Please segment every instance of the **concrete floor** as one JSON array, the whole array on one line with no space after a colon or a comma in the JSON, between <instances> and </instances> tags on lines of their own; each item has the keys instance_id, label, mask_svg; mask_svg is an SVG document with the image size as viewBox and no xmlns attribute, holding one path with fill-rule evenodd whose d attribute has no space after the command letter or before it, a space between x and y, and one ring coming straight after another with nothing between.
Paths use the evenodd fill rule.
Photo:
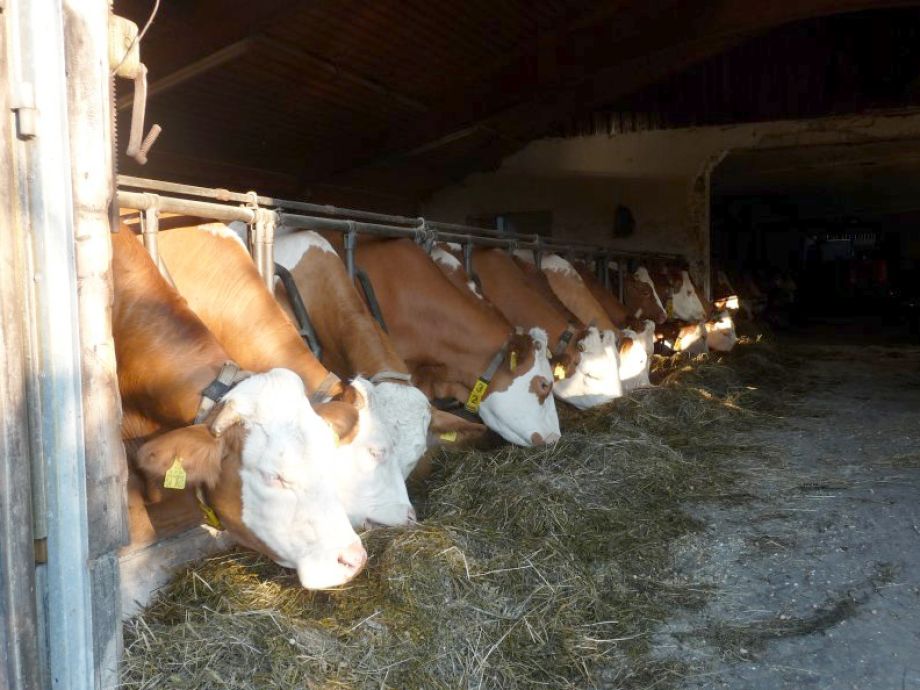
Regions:
<instances>
[{"instance_id":1,"label":"concrete floor","mask_svg":"<svg viewBox=\"0 0 920 690\"><path fill-rule=\"evenodd\" d=\"M687 507L708 526L679 544L676 562L678 577L714 590L703 610L682 612L663 626L655 640L655 655L688 663L692 669L682 683L686 689L729 688L734 690L790 688L920 690L920 348L915 346L817 345L813 341L788 345L807 359L799 383L805 383L783 419L746 434L766 452L736 459L742 476L729 501Z\"/></svg>"}]
</instances>

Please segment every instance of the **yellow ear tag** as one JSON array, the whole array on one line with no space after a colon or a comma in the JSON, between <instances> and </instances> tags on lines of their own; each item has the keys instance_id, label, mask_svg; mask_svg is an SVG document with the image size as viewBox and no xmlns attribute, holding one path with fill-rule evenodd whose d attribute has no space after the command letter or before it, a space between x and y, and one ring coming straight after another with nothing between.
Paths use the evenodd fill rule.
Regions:
<instances>
[{"instance_id":1,"label":"yellow ear tag","mask_svg":"<svg viewBox=\"0 0 920 690\"><path fill-rule=\"evenodd\" d=\"M517 368L517 354L514 350L510 354L509 363L511 372Z\"/></svg>"},{"instance_id":2,"label":"yellow ear tag","mask_svg":"<svg viewBox=\"0 0 920 690\"><path fill-rule=\"evenodd\" d=\"M180 490L185 488L187 476L186 472L182 466L180 457L176 456L171 466L167 471L164 478L163 487L169 489Z\"/></svg>"},{"instance_id":3,"label":"yellow ear tag","mask_svg":"<svg viewBox=\"0 0 920 690\"><path fill-rule=\"evenodd\" d=\"M669 298L666 303L666 315L669 320L673 318L673 300Z\"/></svg>"},{"instance_id":4,"label":"yellow ear tag","mask_svg":"<svg viewBox=\"0 0 920 690\"><path fill-rule=\"evenodd\" d=\"M468 411L472 413L477 413L485 393L488 387L488 383L481 378L479 378L471 391L465 406Z\"/></svg>"},{"instance_id":5,"label":"yellow ear tag","mask_svg":"<svg viewBox=\"0 0 920 690\"><path fill-rule=\"evenodd\" d=\"M440 434L439 436L440 440L450 443L456 442L458 433L455 431L448 431Z\"/></svg>"},{"instance_id":6,"label":"yellow ear tag","mask_svg":"<svg viewBox=\"0 0 920 690\"><path fill-rule=\"evenodd\" d=\"M334 428L333 430L330 426L332 432L334 441L334 445L337 447L341 444L341 440L338 434Z\"/></svg>"},{"instance_id":7,"label":"yellow ear tag","mask_svg":"<svg viewBox=\"0 0 920 690\"><path fill-rule=\"evenodd\" d=\"M566 372L564 365L560 363L555 365L554 372L554 379L561 380L565 378Z\"/></svg>"}]
</instances>

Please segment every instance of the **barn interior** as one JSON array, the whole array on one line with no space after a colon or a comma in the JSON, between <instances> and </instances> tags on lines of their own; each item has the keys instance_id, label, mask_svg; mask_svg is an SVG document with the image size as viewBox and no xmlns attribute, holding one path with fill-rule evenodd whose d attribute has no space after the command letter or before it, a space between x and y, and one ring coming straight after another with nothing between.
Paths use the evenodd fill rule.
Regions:
<instances>
[{"instance_id":1,"label":"barn interior","mask_svg":"<svg viewBox=\"0 0 920 690\"><path fill-rule=\"evenodd\" d=\"M261 195L607 245L627 251L678 253L708 297L718 297L720 270L745 294L750 281L765 295L765 309L751 330L792 331L816 344L844 340L885 344L918 338L920 208L914 198L920 163L920 8L905 0L806 0L794 3L694 2L683 0L569 0L443 3L276 0L161 2L140 43L149 82L146 120L164 127L144 166L123 153L133 100L130 82L116 80L119 174ZM483 560L473 578L456 531L475 532L475 520L456 528L455 506L469 520L487 495L496 507L507 499L487 481L460 475L440 507L427 503L428 530L406 536L374 532L367 547L384 568L351 592L305 597L291 589L290 577L264 559L234 552L181 575L163 600L129 627L128 678L137 681L193 672L200 686L251 687L235 676L206 679L209 661L240 657L217 674L277 662L292 679L302 664L350 687L386 686L391 667L398 687L432 687L422 656L410 657L423 682L400 666L427 635L440 649L478 638L466 676L498 687L567 686L590 659L605 669L608 687L668 687L682 671L649 656L650 626L674 606L688 612L701 603L672 581L660 543L625 536L615 549L652 551L602 583L613 591L628 579L641 582L603 612L629 621L604 639L584 631L569 645L568 618L532 625L509 606L492 621L490 581L478 589L469 583L495 569L509 591L538 577L509 557ZM680 357L656 372L678 384L622 406L616 422L593 416L574 421L568 472L587 478L599 433L627 439L649 456L618 451L606 482L583 481L566 500L615 504L605 516L617 528L633 520L662 543L688 536L707 520L743 532L761 485L733 483L737 467L720 465L722 453L755 472L775 459L761 444L794 445L774 423L800 391L787 381L798 376L820 389L839 370L801 377L808 354L789 355L773 343L692 373ZM748 663L757 643L830 627L852 591L865 599L900 576L885 565L913 535L905 530L857 585L828 578L828 601L816 596L791 624L784 612L753 633L733 623L692 633L719 639L718 658ZM844 486L833 468L781 464L771 465L770 492L795 491L804 500ZM900 435L913 393L898 393L895 356L877 370L866 364L846 394L864 401L878 373L892 395L886 430ZM474 457L520 491L521 505L553 477L521 478L518 468L532 457L516 450ZM165 504L159 529L133 536L141 546L179 533L200 520L198 505L189 494L179 518ZM544 611L601 605L554 582ZM915 441L901 434L894 455L875 458L886 467L916 469ZM406 624L405 642L376 626L379 590L399 601L383 618ZM751 531L744 536L772 557L801 536ZM114 11L146 28L153 4L147 0L115 0ZM121 564L124 581L155 571L140 550ZM564 637L567 665L557 677L543 650ZM691 517L667 507L702 496L719 504ZM540 516L528 512L524 526L495 510L497 523L516 534L541 524ZM814 454L864 462L828 437ZM296 652L274 654L278 629ZM209 613L181 628L175 622L199 608ZM459 620L475 621L452 637L438 637ZM608 656L631 670L624 677L604 666ZM162 671L149 655L182 660ZM500 647L507 638L533 669ZM783 670L788 688L810 678ZM468 597L451 600L430 581ZM732 687L753 687L741 670ZM871 479L853 469L856 490ZM798 410L831 403L811 397ZM773 520L765 499L757 519ZM853 409L832 410L853 424ZM807 501L787 510L815 512ZM290 618L310 619L307 633ZM274 605L285 615L259 617ZM623 500L621 486L642 497ZM577 520L597 517L577 507ZM842 536L831 547L849 547Z\"/></svg>"}]
</instances>

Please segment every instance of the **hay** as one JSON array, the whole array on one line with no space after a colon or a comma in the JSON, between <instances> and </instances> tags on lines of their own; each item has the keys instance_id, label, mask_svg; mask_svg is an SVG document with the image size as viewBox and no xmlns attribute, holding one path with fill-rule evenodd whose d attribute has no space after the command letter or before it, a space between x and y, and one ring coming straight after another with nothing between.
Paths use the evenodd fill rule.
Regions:
<instances>
[{"instance_id":1,"label":"hay","mask_svg":"<svg viewBox=\"0 0 920 690\"><path fill-rule=\"evenodd\" d=\"M733 436L760 413L747 405L757 401L738 392L782 365L772 353L752 352L741 355L667 364L664 384L588 412L563 411L564 438L551 448L445 452L438 455L428 493L418 507L424 523L414 530L376 530L363 535L370 557L368 569L352 583L335 592L306 592L298 586L295 575L252 553L237 550L186 568L143 614L126 623L123 684L133 688L405 688L657 688L669 685L683 669L649 658L649 636L675 607L697 607L705 601L705 589L671 579L669 545L701 526L680 508L682 503L716 495L730 486L733 475L723 459L742 447Z\"/></svg>"}]
</instances>

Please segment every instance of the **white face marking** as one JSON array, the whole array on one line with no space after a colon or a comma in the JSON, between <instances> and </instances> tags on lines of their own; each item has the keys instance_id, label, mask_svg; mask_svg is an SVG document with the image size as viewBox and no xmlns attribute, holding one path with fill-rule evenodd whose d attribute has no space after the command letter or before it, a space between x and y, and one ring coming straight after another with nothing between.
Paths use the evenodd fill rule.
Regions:
<instances>
[{"instance_id":1,"label":"white face marking","mask_svg":"<svg viewBox=\"0 0 920 690\"><path fill-rule=\"evenodd\" d=\"M240 221L236 221L228 225L219 222L203 224L198 226L199 230L207 232L215 236L234 240L240 243L243 248L249 253L245 243L248 231L248 226Z\"/></svg>"},{"instance_id":2,"label":"white face marking","mask_svg":"<svg viewBox=\"0 0 920 690\"><path fill-rule=\"evenodd\" d=\"M479 412L484 423L508 441L517 445L532 446L531 436L537 432L547 443L552 443L560 437L559 421L553 397L549 395L542 403L530 389L534 376L542 376L552 383L553 377L549 361L545 355L548 341L546 332L541 329L530 329L530 335L534 342L535 349L533 366L525 373L514 378L511 384L506 390L489 394L482 401Z\"/></svg>"},{"instance_id":3,"label":"white face marking","mask_svg":"<svg viewBox=\"0 0 920 690\"><path fill-rule=\"evenodd\" d=\"M637 280L646 284L650 287L655 301L659 308L664 309L664 307L657 293L654 283L649 274L645 266L639 266L633 275Z\"/></svg>"},{"instance_id":4,"label":"white face marking","mask_svg":"<svg viewBox=\"0 0 920 690\"><path fill-rule=\"evenodd\" d=\"M309 405L301 379L288 369L274 369L266 373L254 375L238 384L225 398L225 403L238 412L246 432L241 458L240 476L242 487L242 522L252 533L275 553L281 566L297 568L302 586L315 589L341 585L353 577L357 570L340 562L340 554L349 549L361 551L360 542L337 495L330 471L335 451L335 438L332 430Z\"/></svg>"},{"instance_id":5,"label":"white face marking","mask_svg":"<svg viewBox=\"0 0 920 690\"><path fill-rule=\"evenodd\" d=\"M449 242L444 244L453 252L458 252L462 251L461 245L458 243Z\"/></svg>"},{"instance_id":6,"label":"white face marking","mask_svg":"<svg viewBox=\"0 0 920 690\"><path fill-rule=\"evenodd\" d=\"M681 273L682 281L680 288L672 296L673 315L677 319L689 322L695 322L702 321L705 317L705 310L694 288L688 272L683 270Z\"/></svg>"},{"instance_id":7,"label":"white face marking","mask_svg":"<svg viewBox=\"0 0 920 690\"><path fill-rule=\"evenodd\" d=\"M628 392L638 388L650 386L649 374L651 361L643 341L645 336L641 335L630 329L624 329L622 333L624 338L632 339L633 344L624 355L621 351L620 362L620 375L624 391Z\"/></svg>"},{"instance_id":8,"label":"white face marking","mask_svg":"<svg viewBox=\"0 0 920 690\"><path fill-rule=\"evenodd\" d=\"M649 358L653 354L655 338L655 329L656 325L654 321L650 320L644 320L644 330L638 333L640 340L644 345ZM651 360L649 360L649 367L651 363Z\"/></svg>"},{"instance_id":9,"label":"white face marking","mask_svg":"<svg viewBox=\"0 0 920 690\"><path fill-rule=\"evenodd\" d=\"M541 264L541 270L554 271L576 279L580 283L582 282L581 278L571 263L559 256L554 254L550 254L542 257Z\"/></svg>"},{"instance_id":10,"label":"white face marking","mask_svg":"<svg viewBox=\"0 0 920 690\"><path fill-rule=\"evenodd\" d=\"M431 417L431 410L429 402L423 393L415 387L391 382L383 382L376 385L373 400L374 409L379 422L394 432L394 456L404 479L408 477L427 448L427 438Z\"/></svg>"},{"instance_id":11,"label":"white face marking","mask_svg":"<svg viewBox=\"0 0 920 690\"><path fill-rule=\"evenodd\" d=\"M619 370L619 355L615 334L608 330L601 334L596 327L591 327L579 344L582 349L580 361L573 375L555 383L554 392L561 399L580 409L585 409L606 403L623 395L623 390Z\"/></svg>"},{"instance_id":12,"label":"white face marking","mask_svg":"<svg viewBox=\"0 0 920 690\"><path fill-rule=\"evenodd\" d=\"M293 269L300 261L306 252L312 248L335 255L335 251L331 245L324 237L313 231L301 231L276 235L274 242L274 261L289 269Z\"/></svg>"},{"instance_id":13,"label":"white face marking","mask_svg":"<svg viewBox=\"0 0 920 690\"><path fill-rule=\"evenodd\" d=\"M709 321L705 323L706 333L706 342L709 349L722 352L728 352L734 347L738 340L735 330L732 317L727 313L723 312L718 319Z\"/></svg>"},{"instance_id":14,"label":"white face marking","mask_svg":"<svg viewBox=\"0 0 920 690\"><path fill-rule=\"evenodd\" d=\"M339 446L336 450L336 459L333 469L340 500L344 506L352 525L361 526L371 522L384 525L397 526L409 524L412 512L399 457L396 450L397 436L389 424L386 412L381 415L383 405L377 399L377 390L368 380L358 377L351 383L365 402L359 412L358 433L351 443Z\"/></svg>"},{"instance_id":15,"label":"white face marking","mask_svg":"<svg viewBox=\"0 0 920 690\"><path fill-rule=\"evenodd\" d=\"M453 270L462 270L462 266L461 263L454 255L440 247L435 246L430 255L435 262Z\"/></svg>"},{"instance_id":16,"label":"white face marking","mask_svg":"<svg viewBox=\"0 0 920 690\"><path fill-rule=\"evenodd\" d=\"M690 329L686 329L686 332L679 334L675 343L674 349L692 354L700 354L708 352L709 349L707 343L706 332L703 324L697 324L695 328Z\"/></svg>"}]
</instances>

